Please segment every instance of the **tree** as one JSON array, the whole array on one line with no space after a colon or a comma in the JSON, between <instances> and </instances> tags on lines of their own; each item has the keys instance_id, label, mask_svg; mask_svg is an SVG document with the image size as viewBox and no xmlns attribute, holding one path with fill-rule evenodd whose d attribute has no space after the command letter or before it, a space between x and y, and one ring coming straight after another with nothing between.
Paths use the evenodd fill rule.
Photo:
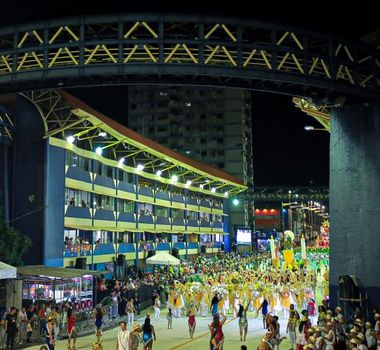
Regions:
<instances>
[{"instance_id":1,"label":"tree","mask_svg":"<svg viewBox=\"0 0 380 350\"><path fill-rule=\"evenodd\" d=\"M29 237L26 236L18 231L13 227L7 226L4 219L2 208L0 206L0 260L8 264L15 266L20 266L24 265L22 257L23 255L32 244L32 242Z\"/></svg>"}]
</instances>

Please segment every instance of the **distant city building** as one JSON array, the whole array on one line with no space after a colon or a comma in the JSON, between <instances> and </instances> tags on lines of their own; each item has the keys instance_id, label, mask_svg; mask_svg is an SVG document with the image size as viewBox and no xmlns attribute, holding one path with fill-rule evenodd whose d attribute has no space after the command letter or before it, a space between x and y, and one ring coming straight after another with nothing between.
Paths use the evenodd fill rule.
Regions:
<instances>
[{"instance_id":1,"label":"distant city building","mask_svg":"<svg viewBox=\"0 0 380 350\"><path fill-rule=\"evenodd\" d=\"M248 90L207 87L181 86L134 86L129 88L128 97L128 126L139 133L187 156L225 170L240 179L249 186L253 184L252 130L251 121L251 94ZM236 225L252 225L253 209L249 203L240 201L238 206L230 205L230 220L231 228Z\"/></svg>"}]
</instances>

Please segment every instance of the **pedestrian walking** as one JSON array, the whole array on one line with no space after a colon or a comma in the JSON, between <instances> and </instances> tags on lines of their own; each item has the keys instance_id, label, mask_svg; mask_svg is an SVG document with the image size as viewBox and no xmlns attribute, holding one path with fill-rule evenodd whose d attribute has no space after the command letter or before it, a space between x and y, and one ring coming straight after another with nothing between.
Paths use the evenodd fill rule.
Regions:
<instances>
[{"instance_id":1,"label":"pedestrian walking","mask_svg":"<svg viewBox=\"0 0 380 350\"><path fill-rule=\"evenodd\" d=\"M118 332L117 339L116 350L131 350L132 348L132 341L129 330L127 330L127 325L125 321L122 321L120 325L120 331Z\"/></svg>"}]
</instances>

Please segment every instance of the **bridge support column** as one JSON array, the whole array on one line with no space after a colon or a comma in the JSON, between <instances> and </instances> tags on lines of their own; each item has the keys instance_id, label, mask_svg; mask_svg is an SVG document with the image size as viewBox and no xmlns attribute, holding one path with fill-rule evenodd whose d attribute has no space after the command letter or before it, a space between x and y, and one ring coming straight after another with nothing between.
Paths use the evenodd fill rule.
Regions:
<instances>
[{"instance_id":1,"label":"bridge support column","mask_svg":"<svg viewBox=\"0 0 380 350\"><path fill-rule=\"evenodd\" d=\"M368 303L370 307L375 305L380 306L380 210L380 104L373 103L368 105L349 106L333 110L331 118L330 163L330 215L331 219L330 282L330 298L332 306L337 304L338 277L342 275L352 275L357 277L364 290L368 293Z\"/></svg>"}]
</instances>

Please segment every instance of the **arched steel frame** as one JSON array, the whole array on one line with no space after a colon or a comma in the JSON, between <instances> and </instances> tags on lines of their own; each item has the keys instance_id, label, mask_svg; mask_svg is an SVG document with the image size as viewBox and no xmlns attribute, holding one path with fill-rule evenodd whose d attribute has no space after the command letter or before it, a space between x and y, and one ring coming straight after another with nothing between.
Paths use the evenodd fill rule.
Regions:
<instances>
[{"instance_id":1,"label":"arched steel frame","mask_svg":"<svg viewBox=\"0 0 380 350\"><path fill-rule=\"evenodd\" d=\"M380 51L360 42L354 42L316 33L278 25L238 19L183 15L137 14L98 16L50 20L46 22L24 24L0 29L0 92L19 91L47 88L104 84L181 84L229 86L287 94L300 97L310 97L319 102L335 101L344 97L365 100L380 100Z\"/></svg>"}]
</instances>

